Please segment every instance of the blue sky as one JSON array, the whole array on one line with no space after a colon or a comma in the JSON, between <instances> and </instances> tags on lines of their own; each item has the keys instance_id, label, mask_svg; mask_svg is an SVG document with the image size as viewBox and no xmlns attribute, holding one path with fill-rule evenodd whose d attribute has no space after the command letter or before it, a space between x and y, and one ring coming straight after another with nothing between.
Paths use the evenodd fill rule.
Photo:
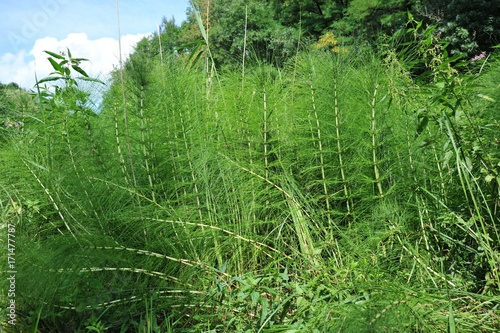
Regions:
<instances>
[{"instance_id":1,"label":"blue sky","mask_svg":"<svg viewBox=\"0 0 500 333\"><path fill-rule=\"evenodd\" d=\"M81 66L90 74L96 76L105 76L118 62L119 57L116 0L0 0L0 82L4 83L15 82L26 88L31 88L34 83L35 70L39 78L47 75L51 71L43 50L59 52L69 47L73 56L87 58L92 62ZM162 17L175 18L177 25L185 20L190 0L119 0L120 26L122 41L122 56L126 56L138 40L157 30Z\"/></svg>"}]
</instances>

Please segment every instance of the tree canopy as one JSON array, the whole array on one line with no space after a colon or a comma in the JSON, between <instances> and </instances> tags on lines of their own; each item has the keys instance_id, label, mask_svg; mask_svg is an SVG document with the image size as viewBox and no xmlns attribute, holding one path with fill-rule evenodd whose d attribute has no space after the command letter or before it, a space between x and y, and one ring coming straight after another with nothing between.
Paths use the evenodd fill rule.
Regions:
<instances>
[{"instance_id":1,"label":"tree canopy","mask_svg":"<svg viewBox=\"0 0 500 333\"><path fill-rule=\"evenodd\" d=\"M151 58L172 54L191 54L193 57L209 47L214 64L221 67L241 63L243 55L250 60L268 63L280 66L298 50L310 47L319 41L333 35L336 42L343 46L345 50L354 50L363 47L376 48L380 36L393 36L397 31L407 29L408 14L427 25L435 25L434 35L441 40L449 44L448 51L452 53L464 53L471 57L484 51L491 51L492 47L500 42L500 3L485 0L472 2L464 0L326 0L193 0L187 10L187 20L179 24L175 20L164 17L158 31L138 44L136 52ZM208 46L203 36L202 30L207 37Z\"/></svg>"}]
</instances>

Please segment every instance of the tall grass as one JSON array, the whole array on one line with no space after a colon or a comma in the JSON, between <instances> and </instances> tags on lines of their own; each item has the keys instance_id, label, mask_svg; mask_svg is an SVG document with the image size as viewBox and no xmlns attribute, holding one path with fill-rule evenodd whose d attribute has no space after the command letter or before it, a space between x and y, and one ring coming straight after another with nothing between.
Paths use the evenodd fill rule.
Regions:
<instances>
[{"instance_id":1,"label":"tall grass","mask_svg":"<svg viewBox=\"0 0 500 333\"><path fill-rule=\"evenodd\" d=\"M2 221L15 221L18 229L18 311L21 326L42 332L81 331L107 327L109 332L145 331L245 331L434 332L438 331L489 332L498 330L498 205L497 148L488 113L495 108L475 96L475 88L464 89L449 97L468 101L457 105L452 117L440 101L428 97L404 72L396 60L385 62L370 54L359 57L318 51L301 53L283 69L245 63L244 74L229 72L212 77L205 64L187 69L180 57L162 55L163 61L150 60L146 65L132 58L124 69L123 84L111 87L104 99L104 108L98 116L85 116L55 108L49 101L29 112L23 131L12 133L0 149L3 170L1 203ZM119 115L126 109L127 120Z\"/></svg>"}]
</instances>

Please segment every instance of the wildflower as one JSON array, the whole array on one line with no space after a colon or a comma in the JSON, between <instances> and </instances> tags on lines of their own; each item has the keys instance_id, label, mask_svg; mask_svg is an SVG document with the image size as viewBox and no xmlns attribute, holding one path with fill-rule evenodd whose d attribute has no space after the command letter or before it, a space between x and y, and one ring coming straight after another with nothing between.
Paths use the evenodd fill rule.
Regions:
<instances>
[{"instance_id":1,"label":"wildflower","mask_svg":"<svg viewBox=\"0 0 500 333\"><path fill-rule=\"evenodd\" d=\"M313 46L314 49L330 49L332 52L337 53L345 53L349 51L346 48L337 46L338 42L335 36L332 32L327 32L327 33L320 37L319 39Z\"/></svg>"},{"instance_id":2,"label":"wildflower","mask_svg":"<svg viewBox=\"0 0 500 333\"><path fill-rule=\"evenodd\" d=\"M481 54L477 55L473 58L471 60L471 64L475 64L476 62L477 61L478 61L485 58L486 54L486 53L484 50Z\"/></svg>"}]
</instances>

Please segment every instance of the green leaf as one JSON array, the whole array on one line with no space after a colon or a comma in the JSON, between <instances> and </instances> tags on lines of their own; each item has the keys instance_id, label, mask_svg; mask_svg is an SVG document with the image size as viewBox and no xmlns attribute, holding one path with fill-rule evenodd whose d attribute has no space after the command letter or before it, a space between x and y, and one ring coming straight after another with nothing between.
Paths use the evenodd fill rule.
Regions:
<instances>
[{"instance_id":1,"label":"green leaf","mask_svg":"<svg viewBox=\"0 0 500 333\"><path fill-rule=\"evenodd\" d=\"M53 52L47 51L43 51L53 57L61 60L65 60L66 58L63 56L59 54Z\"/></svg>"},{"instance_id":2,"label":"green leaf","mask_svg":"<svg viewBox=\"0 0 500 333\"><path fill-rule=\"evenodd\" d=\"M49 61L54 69L58 72L62 74L63 72L63 67L52 58L48 58Z\"/></svg>"},{"instance_id":3,"label":"green leaf","mask_svg":"<svg viewBox=\"0 0 500 333\"><path fill-rule=\"evenodd\" d=\"M419 122L417 128L417 135L420 135L426 127L428 123L428 117L426 116L419 117Z\"/></svg>"},{"instance_id":4,"label":"green leaf","mask_svg":"<svg viewBox=\"0 0 500 333\"><path fill-rule=\"evenodd\" d=\"M201 44L205 44L203 40L197 40L192 42L186 43L181 45L176 48L177 51L184 52L186 48L187 49L193 47L193 46L196 47L201 43Z\"/></svg>"},{"instance_id":5,"label":"green leaf","mask_svg":"<svg viewBox=\"0 0 500 333\"><path fill-rule=\"evenodd\" d=\"M190 55L186 64L186 67L190 65L191 65L191 67L195 66L195 65L198 61L203 53L201 49L202 46L206 44L201 40L200 40L195 43L192 44L197 46L195 46Z\"/></svg>"},{"instance_id":6,"label":"green leaf","mask_svg":"<svg viewBox=\"0 0 500 333\"><path fill-rule=\"evenodd\" d=\"M193 1L189 1L191 2L191 5L194 10L195 11L193 11L196 17L197 22L201 33L206 44L208 44L208 37L206 33L202 19L198 9Z\"/></svg>"},{"instance_id":7,"label":"green leaf","mask_svg":"<svg viewBox=\"0 0 500 333\"><path fill-rule=\"evenodd\" d=\"M488 183L491 183L492 180L496 178L492 175L490 174L485 177L485 181Z\"/></svg>"},{"instance_id":8,"label":"green leaf","mask_svg":"<svg viewBox=\"0 0 500 333\"><path fill-rule=\"evenodd\" d=\"M487 95L479 94L477 94L477 96L491 102L496 102L494 101L496 100L491 97Z\"/></svg>"},{"instance_id":9,"label":"green leaf","mask_svg":"<svg viewBox=\"0 0 500 333\"><path fill-rule=\"evenodd\" d=\"M79 80L93 82L99 83L104 85L106 84L102 81L96 78L86 77L78 77Z\"/></svg>"},{"instance_id":10,"label":"green leaf","mask_svg":"<svg viewBox=\"0 0 500 333\"><path fill-rule=\"evenodd\" d=\"M44 166L31 160L24 160L23 158L23 161L29 163L38 168L45 171L48 171L48 169Z\"/></svg>"},{"instance_id":11,"label":"green leaf","mask_svg":"<svg viewBox=\"0 0 500 333\"><path fill-rule=\"evenodd\" d=\"M251 296L252 305L256 305L260 297L260 293L257 291L253 291L250 296Z\"/></svg>"},{"instance_id":12,"label":"green leaf","mask_svg":"<svg viewBox=\"0 0 500 333\"><path fill-rule=\"evenodd\" d=\"M448 324L448 333L454 333L456 332L456 328L454 316L453 310L451 302L450 301L449 307Z\"/></svg>"},{"instance_id":13,"label":"green leaf","mask_svg":"<svg viewBox=\"0 0 500 333\"><path fill-rule=\"evenodd\" d=\"M84 76L85 77L89 77L89 75L80 67L76 65L72 65L71 67L77 72Z\"/></svg>"},{"instance_id":14,"label":"green leaf","mask_svg":"<svg viewBox=\"0 0 500 333\"><path fill-rule=\"evenodd\" d=\"M428 38L427 38L425 43L428 48L430 46L432 42L432 37L434 36L430 35L429 36Z\"/></svg>"},{"instance_id":15,"label":"green leaf","mask_svg":"<svg viewBox=\"0 0 500 333\"><path fill-rule=\"evenodd\" d=\"M89 61L88 59L84 58L71 58L71 60L74 64L76 62Z\"/></svg>"},{"instance_id":16,"label":"green leaf","mask_svg":"<svg viewBox=\"0 0 500 333\"><path fill-rule=\"evenodd\" d=\"M440 89L444 89L445 85L445 82L443 81L439 81L435 83L435 86Z\"/></svg>"},{"instance_id":17,"label":"green leaf","mask_svg":"<svg viewBox=\"0 0 500 333\"><path fill-rule=\"evenodd\" d=\"M37 84L38 85L45 82L56 81L61 79L61 77L60 77L48 76L50 77L46 77L38 81Z\"/></svg>"}]
</instances>

